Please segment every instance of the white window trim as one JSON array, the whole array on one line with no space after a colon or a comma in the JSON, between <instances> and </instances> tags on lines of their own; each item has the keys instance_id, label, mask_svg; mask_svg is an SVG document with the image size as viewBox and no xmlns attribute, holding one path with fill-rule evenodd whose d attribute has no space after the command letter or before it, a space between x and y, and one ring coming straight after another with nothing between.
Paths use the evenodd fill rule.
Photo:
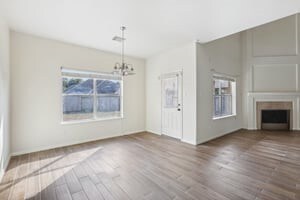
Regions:
<instances>
[{"instance_id":1,"label":"white window trim","mask_svg":"<svg viewBox=\"0 0 300 200\"><path fill-rule=\"evenodd\" d=\"M228 118L236 117L238 115L234 114L230 114L232 115L226 115L217 117L213 117L213 120L218 120Z\"/></svg>"},{"instance_id":2,"label":"white window trim","mask_svg":"<svg viewBox=\"0 0 300 200\"><path fill-rule=\"evenodd\" d=\"M214 91L212 97L213 98L212 115L212 119L214 120L218 120L228 118L236 117L237 115L236 108L237 110L237 79L236 77L225 74L219 73L213 73L212 76L212 85L214 89L213 81L214 83L214 79L221 79L228 80L235 83L234 91L233 89L231 94L232 98L232 113L227 115L215 116L214 113L215 113L214 106Z\"/></svg>"},{"instance_id":3,"label":"white window trim","mask_svg":"<svg viewBox=\"0 0 300 200\"><path fill-rule=\"evenodd\" d=\"M63 78L82 78L93 79L93 84L94 90L93 94L74 94L76 95L70 94L64 94L63 91L62 82L60 83L61 89L61 94L60 92L61 99L60 104L61 102L61 124L64 125L78 124L85 123L97 122L113 120L124 119L123 106L123 78L122 76L120 80L115 79L97 78L88 77L76 76L75 75L71 76L63 75L61 71L61 75L60 80L61 82ZM120 97L120 116L110 117L105 117L101 118L97 117L96 107L97 105L96 101L98 96L105 96L105 95L97 94L95 84L96 86L96 80L113 80L120 81L120 95L115 95ZM93 109L93 118L89 119L72 120L68 121L64 121L63 112L63 97L66 96L89 96L93 97L94 102ZM80 71L88 74L89 72L87 71ZM115 96L113 95L106 95L108 96ZM102 73L98 73L96 74L100 74ZM92 73L94 73L95 72L90 72ZM104 75L106 75L105 72Z\"/></svg>"},{"instance_id":4,"label":"white window trim","mask_svg":"<svg viewBox=\"0 0 300 200\"><path fill-rule=\"evenodd\" d=\"M105 121L117 120L121 120L125 118L124 117L122 114L121 116L115 117L99 118L93 119L79 120L63 121L60 123L63 125L81 124L86 123L98 122Z\"/></svg>"}]
</instances>

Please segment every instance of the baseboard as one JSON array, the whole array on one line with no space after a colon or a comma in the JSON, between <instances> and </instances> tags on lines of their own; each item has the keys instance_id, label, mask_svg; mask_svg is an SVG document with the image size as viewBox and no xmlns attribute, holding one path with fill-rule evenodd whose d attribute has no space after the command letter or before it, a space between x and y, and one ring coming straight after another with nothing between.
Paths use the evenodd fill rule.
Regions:
<instances>
[{"instance_id":1,"label":"baseboard","mask_svg":"<svg viewBox=\"0 0 300 200\"><path fill-rule=\"evenodd\" d=\"M163 135L160 133L149 129L145 131L151 133L158 135Z\"/></svg>"},{"instance_id":2,"label":"baseboard","mask_svg":"<svg viewBox=\"0 0 300 200\"><path fill-rule=\"evenodd\" d=\"M207 142L218 138L226 135L229 134L233 133L237 131L242 130L242 128L237 128L239 129L235 129L231 131L219 134L219 135L211 137L207 139L205 139L201 141L197 141L197 144L202 144Z\"/></svg>"},{"instance_id":3,"label":"baseboard","mask_svg":"<svg viewBox=\"0 0 300 200\"><path fill-rule=\"evenodd\" d=\"M194 141L191 141L183 139L181 139L181 143L182 142L193 145L197 145L198 144Z\"/></svg>"},{"instance_id":4,"label":"baseboard","mask_svg":"<svg viewBox=\"0 0 300 200\"><path fill-rule=\"evenodd\" d=\"M121 135L127 135L136 134L140 133L147 132L147 131L143 129L144 130L140 130L134 131L125 132ZM117 137L118 137L118 136L117 135Z\"/></svg>"},{"instance_id":5,"label":"baseboard","mask_svg":"<svg viewBox=\"0 0 300 200\"><path fill-rule=\"evenodd\" d=\"M197 145L197 143L196 142L183 139L180 139L180 141L185 143L193 145ZM146 132L158 135L162 135L162 134L155 131L149 130L150 129L146 130Z\"/></svg>"},{"instance_id":6,"label":"baseboard","mask_svg":"<svg viewBox=\"0 0 300 200\"><path fill-rule=\"evenodd\" d=\"M11 158L11 154L9 154L7 159L6 159L4 163L4 167L5 168L1 169L0 174L0 183L2 181L4 174L6 171L9 164Z\"/></svg>"},{"instance_id":7,"label":"baseboard","mask_svg":"<svg viewBox=\"0 0 300 200\"><path fill-rule=\"evenodd\" d=\"M127 132L117 135L104 137L100 137L92 139L82 140L65 143L63 143L56 145L50 145L42 147L34 148L29 150L25 150L11 153L11 156L16 156L31 153L48 150L62 147L71 146L73 145L85 143L95 141L112 138L119 137L121 136L134 134L138 133L145 132L145 130L136 130L138 131L133 131Z\"/></svg>"}]
</instances>

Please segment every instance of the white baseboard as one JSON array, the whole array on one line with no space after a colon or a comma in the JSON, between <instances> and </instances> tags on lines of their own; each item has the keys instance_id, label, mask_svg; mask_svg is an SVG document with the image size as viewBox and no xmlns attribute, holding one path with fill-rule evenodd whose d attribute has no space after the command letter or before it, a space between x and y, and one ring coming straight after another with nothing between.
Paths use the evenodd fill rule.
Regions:
<instances>
[{"instance_id":1,"label":"white baseboard","mask_svg":"<svg viewBox=\"0 0 300 200\"><path fill-rule=\"evenodd\" d=\"M35 148L32 149L19 151L11 153L11 156L16 156L31 153L36 152L43 151L51 149L63 147L68 146L85 143L94 141L106 139L123 136L126 135L134 134L142 132L145 132L145 130L136 130L138 131L134 131L124 132L124 133L112 136L100 137L91 139L81 140L69 142L59 144L55 145L51 145Z\"/></svg>"},{"instance_id":2,"label":"white baseboard","mask_svg":"<svg viewBox=\"0 0 300 200\"><path fill-rule=\"evenodd\" d=\"M194 145L198 145L197 144L195 141L191 141L183 139L180 139L180 141L186 143ZM154 131L149 129L145 131L151 133L158 135L162 135L162 134L156 131Z\"/></svg>"},{"instance_id":3,"label":"white baseboard","mask_svg":"<svg viewBox=\"0 0 300 200\"><path fill-rule=\"evenodd\" d=\"M158 135L162 135L162 134L156 131L154 131L149 129L145 131L151 133Z\"/></svg>"},{"instance_id":4,"label":"white baseboard","mask_svg":"<svg viewBox=\"0 0 300 200\"><path fill-rule=\"evenodd\" d=\"M132 131L124 132L123 131L122 135L128 135L140 133L145 132L147 131L143 129L143 130Z\"/></svg>"},{"instance_id":5,"label":"white baseboard","mask_svg":"<svg viewBox=\"0 0 300 200\"><path fill-rule=\"evenodd\" d=\"M237 131L242 129L243 128L239 128L232 130L228 132L222 133L212 137L199 141L197 141L197 144L202 144L215 139L226 135L229 134L230 134Z\"/></svg>"},{"instance_id":6,"label":"white baseboard","mask_svg":"<svg viewBox=\"0 0 300 200\"><path fill-rule=\"evenodd\" d=\"M7 168L11 158L11 154L9 154L7 159L5 160L4 164L3 168L4 166L4 168L0 170L0 182L1 182L5 172L6 172Z\"/></svg>"},{"instance_id":7,"label":"white baseboard","mask_svg":"<svg viewBox=\"0 0 300 200\"><path fill-rule=\"evenodd\" d=\"M192 145L196 145L198 144L194 141L191 141L183 139L181 139L181 142L187 143Z\"/></svg>"}]
</instances>

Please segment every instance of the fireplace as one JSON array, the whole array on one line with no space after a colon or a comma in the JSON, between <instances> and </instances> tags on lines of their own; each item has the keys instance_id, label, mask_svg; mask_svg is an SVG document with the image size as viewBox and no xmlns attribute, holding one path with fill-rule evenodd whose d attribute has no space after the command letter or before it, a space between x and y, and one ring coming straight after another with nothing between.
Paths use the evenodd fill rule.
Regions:
<instances>
[{"instance_id":1,"label":"fireplace","mask_svg":"<svg viewBox=\"0 0 300 200\"><path fill-rule=\"evenodd\" d=\"M272 130L288 130L292 129L293 115L292 116L293 109L292 111L293 106L292 102L267 102L261 101L263 102L256 102L256 111L257 129Z\"/></svg>"},{"instance_id":2,"label":"fireplace","mask_svg":"<svg viewBox=\"0 0 300 200\"><path fill-rule=\"evenodd\" d=\"M289 124L290 126L289 119L290 115L290 111L288 110L261 110L261 129L270 130L288 130L290 129Z\"/></svg>"}]
</instances>

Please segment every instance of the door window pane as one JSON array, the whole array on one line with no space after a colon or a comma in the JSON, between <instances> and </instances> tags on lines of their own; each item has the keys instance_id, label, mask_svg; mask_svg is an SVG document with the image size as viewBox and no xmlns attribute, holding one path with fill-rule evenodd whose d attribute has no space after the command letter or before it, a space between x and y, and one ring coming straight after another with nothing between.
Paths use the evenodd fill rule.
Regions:
<instances>
[{"instance_id":1,"label":"door window pane","mask_svg":"<svg viewBox=\"0 0 300 200\"><path fill-rule=\"evenodd\" d=\"M178 104L178 88L177 77L173 77L173 78L164 79L163 83L164 107L167 108L177 108Z\"/></svg>"}]
</instances>

